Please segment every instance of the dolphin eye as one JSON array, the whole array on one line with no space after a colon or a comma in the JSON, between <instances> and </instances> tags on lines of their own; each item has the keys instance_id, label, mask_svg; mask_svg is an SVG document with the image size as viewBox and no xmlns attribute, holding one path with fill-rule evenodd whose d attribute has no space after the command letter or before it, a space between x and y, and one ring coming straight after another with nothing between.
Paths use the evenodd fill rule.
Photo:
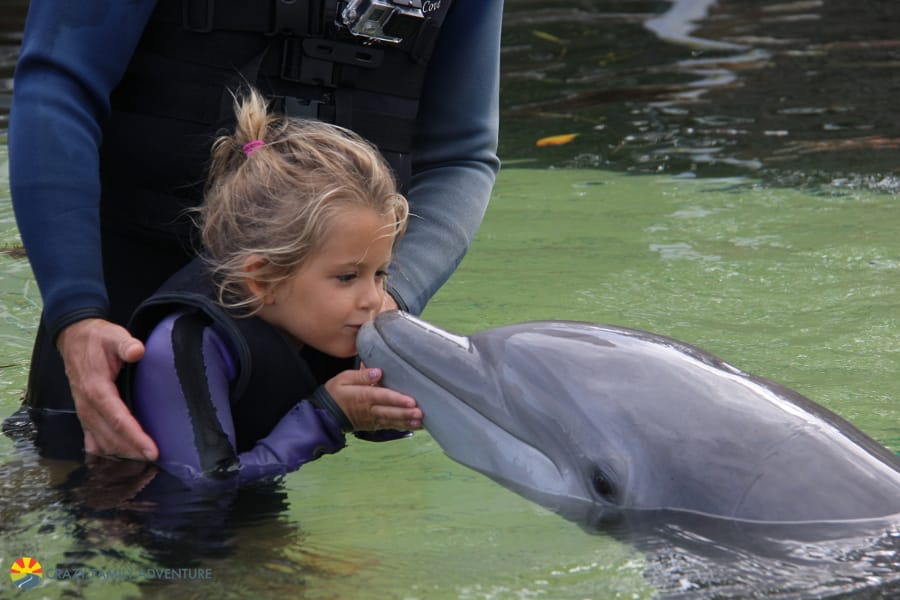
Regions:
<instances>
[{"instance_id":1,"label":"dolphin eye","mask_svg":"<svg viewBox=\"0 0 900 600\"><path fill-rule=\"evenodd\" d=\"M616 490L611 480L601 471L598 470L593 473L591 482L595 491L603 498L607 500L612 501L614 498Z\"/></svg>"}]
</instances>

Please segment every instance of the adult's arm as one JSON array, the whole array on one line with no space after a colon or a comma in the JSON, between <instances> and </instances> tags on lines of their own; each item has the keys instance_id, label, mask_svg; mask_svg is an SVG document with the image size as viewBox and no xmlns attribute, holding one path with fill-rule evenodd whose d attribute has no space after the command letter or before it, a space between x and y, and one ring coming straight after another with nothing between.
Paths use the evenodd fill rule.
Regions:
<instances>
[{"instance_id":1,"label":"adult's arm","mask_svg":"<svg viewBox=\"0 0 900 600\"><path fill-rule=\"evenodd\" d=\"M401 242L389 281L390 291L401 309L417 314L450 276L464 256L483 218L499 166L496 153L499 124L499 74L502 0L455 0L442 28L427 74L417 123L412 160L412 176L408 197L412 215L408 231Z\"/></svg>"},{"instance_id":2,"label":"adult's arm","mask_svg":"<svg viewBox=\"0 0 900 600\"><path fill-rule=\"evenodd\" d=\"M62 353L79 417L85 432L85 448L89 453L154 458L157 452L152 440L144 434L119 398L114 381L122 363L138 360L144 347L123 328L107 321L108 301L104 283L101 253L99 203L99 149L102 139L102 124L109 114L111 91L120 80L155 4L155 0L97 0L88 4L47 0L31 0L14 81L14 94L9 131L11 195L18 226L43 298L43 322Z\"/></svg>"},{"instance_id":3,"label":"adult's arm","mask_svg":"<svg viewBox=\"0 0 900 600\"><path fill-rule=\"evenodd\" d=\"M10 186L17 223L43 298L45 323L55 337L65 326L85 318L107 316L108 304L102 272L99 218L99 150L102 125L110 111L110 94L123 74L156 1L152 0L99 0L88 3L31 0L20 55L15 71L13 104L9 128Z\"/></svg>"}]
</instances>

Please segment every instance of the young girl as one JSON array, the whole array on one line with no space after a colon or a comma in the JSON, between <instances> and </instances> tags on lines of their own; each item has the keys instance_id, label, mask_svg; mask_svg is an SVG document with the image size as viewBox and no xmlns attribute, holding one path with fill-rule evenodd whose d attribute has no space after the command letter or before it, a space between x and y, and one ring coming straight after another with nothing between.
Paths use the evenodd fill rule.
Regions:
<instances>
[{"instance_id":1,"label":"young girl","mask_svg":"<svg viewBox=\"0 0 900 600\"><path fill-rule=\"evenodd\" d=\"M124 392L137 419L159 446L159 466L183 479L235 478L239 482L282 474L344 446L344 432L421 428L422 413L413 399L377 385L381 375L377 369L354 369L357 331L383 308L386 272L394 247L407 226L408 206L377 150L352 132L319 122L289 119L268 114L265 100L253 90L236 102L236 133L216 140L200 223L206 254L182 269L136 311L130 326L135 336L146 340L144 358L127 373ZM406 434L395 432L357 433L365 439L384 439Z\"/></svg>"}]
</instances>

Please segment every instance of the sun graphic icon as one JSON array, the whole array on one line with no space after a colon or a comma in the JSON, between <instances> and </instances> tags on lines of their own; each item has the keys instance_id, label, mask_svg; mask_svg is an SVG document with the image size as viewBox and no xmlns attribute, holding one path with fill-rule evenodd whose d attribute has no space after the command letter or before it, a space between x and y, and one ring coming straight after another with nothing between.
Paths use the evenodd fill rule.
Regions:
<instances>
[{"instance_id":1,"label":"sun graphic icon","mask_svg":"<svg viewBox=\"0 0 900 600\"><path fill-rule=\"evenodd\" d=\"M43 570L41 564L31 557L22 557L14 562L10 570L10 576L15 586L21 589L30 589L36 586L40 583L43 576Z\"/></svg>"}]
</instances>

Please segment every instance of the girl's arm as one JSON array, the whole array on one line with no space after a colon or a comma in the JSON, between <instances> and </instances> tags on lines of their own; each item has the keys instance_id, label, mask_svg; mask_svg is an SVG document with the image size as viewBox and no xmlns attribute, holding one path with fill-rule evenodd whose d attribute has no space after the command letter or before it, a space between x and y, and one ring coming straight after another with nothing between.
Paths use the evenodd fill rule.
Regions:
<instances>
[{"instance_id":1,"label":"girl's arm","mask_svg":"<svg viewBox=\"0 0 900 600\"><path fill-rule=\"evenodd\" d=\"M235 447L235 425L232 419L229 391L231 382L237 374L237 363L229 346L202 316L177 312L160 322L147 339L145 357L137 364L132 394L134 415L159 447L159 465L185 482L207 484L219 479L240 484L290 472L326 453L334 453L344 447L345 439L340 427L330 412L316 407L309 400L301 400L285 415L268 436L262 439L250 450L238 454Z\"/></svg>"}]
</instances>

